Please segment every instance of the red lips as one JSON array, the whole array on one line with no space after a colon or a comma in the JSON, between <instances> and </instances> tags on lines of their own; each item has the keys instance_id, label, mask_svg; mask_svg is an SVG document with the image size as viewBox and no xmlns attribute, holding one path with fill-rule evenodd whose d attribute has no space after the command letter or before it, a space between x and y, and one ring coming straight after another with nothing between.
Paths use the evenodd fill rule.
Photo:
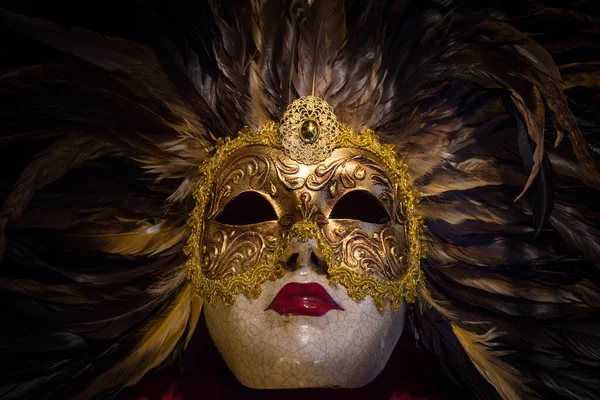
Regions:
<instances>
[{"instance_id":1,"label":"red lips","mask_svg":"<svg viewBox=\"0 0 600 400\"><path fill-rule=\"evenodd\" d=\"M294 315L321 316L333 309L344 311L333 299L321 285L313 282L309 283L298 283L294 282L287 284L280 290L271 303L264 311L272 310L281 315Z\"/></svg>"}]
</instances>

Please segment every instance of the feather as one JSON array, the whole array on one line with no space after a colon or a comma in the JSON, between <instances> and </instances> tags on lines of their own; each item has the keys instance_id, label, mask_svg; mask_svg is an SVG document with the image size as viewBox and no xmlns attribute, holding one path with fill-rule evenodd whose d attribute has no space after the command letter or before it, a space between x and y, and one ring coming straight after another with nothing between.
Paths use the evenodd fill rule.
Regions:
<instances>
[{"instance_id":1,"label":"feather","mask_svg":"<svg viewBox=\"0 0 600 400\"><path fill-rule=\"evenodd\" d=\"M198 130L189 130L185 122L176 122L178 117L166 114L163 118L157 117L156 113L169 114L163 103L155 98L140 98L141 90L131 93L120 85L93 69L86 74L79 68L49 64L21 70L4 86L5 96L19 96L20 100L11 103L11 109L7 111L4 127L14 134L0 138L1 142L33 139L50 136L78 135L83 131L90 135L103 135L103 139L111 143L122 152L128 152L130 157L142 164L142 168L157 176L157 180L187 177L194 183L198 164L210 151L209 143L197 136ZM44 116L26 124L21 123L32 106ZM82 108L80 104L94 102L96 108L94 115L98 119L90 121L88 108ZM103 86L97 87L99 81ZM39 131L45 132L41 137Z\"/></svg>"},{"instance_id":2,"label":"feather","mask_svg":"<svg viewBox=\"0 0 600 400\"><path fill-rule=\"evenodd\" d=\"M346 16L346 41L332 65L335 71L332 76L326 92L323 96L336 111L339 119L358 131L374 126L370 122L372 117L371 112L381 99L383 89L380 84L381 78L382 49L384 33L382 17L384 4L380 2L370 2L364 3L364 8L355 7L352 3L345 2Z\"/></svg>"},{"instance_id":3,"label":"feather","mask_svg":"<svg viewBox=\"0 0 600 400\"><path fill-rule=\"evenodd\" d=\"M310 5L306 2L303 3L297 54L297 63L292 78L295 91L301 96L313 95L321 98L326 91L334 75L333 64L341 48L345 43L346 32L345 15L340 1L333 0L331 1L318 1Z\"/></svg>"},{"instance_id":4,"label":"feather","mask_svg":"<svg viewBox=\"0 0 600 400\"><path fill-rule=\"evenodd\" d=\"M483 335L475 335L461 328L455 323L451 323L452 330L463 348L477 369L488 382L494 386L503 399L508 400L518 400L526 398L536 398L537 396L526 385L526 383L517 371L501 359L502 356L508 354L506 351L492 349L496 346L494 342L500 335L493 328Z\"/></svg>"},{"instance_id":5,"label":"feather","mask_svg":"<svg viewBox=\"0 0 600 400\"><path fill-rule=\"evenodd\" d=\"M508 199L506 195L487 195L472 190L470 196L463 196L462 198L450 197L447 192L443 198L437 197L432 197L426 198L418 204L417 208L420 215L427 220L441 220L453 225L459 225L468 221L477 221L486 224L491 224L498 225L499 228L519 224L523 224L529 220L527 211L517 204L511 204L513 199Z\"/></svg>"},{"instance_id":6,"label":"feather","mask_svg":"<svg viewBox=\"0 0 600 400\"><path fill-rule=\"evenodd\" d=\"M435 311L422 305L417 319L418 323L417 329L419 342L423 343L425 348L435 354L448 376L461 386L467 386L477 398L486 399L490 399L499 398L492 386L478 374L474 373L475 367L463 349L452 331L450 324Z\"/></svg>"},{"instance_id":7,"label":"feather","mask_svg":"<svg viewBox=\"0 0 600 400\"><path fill-rule=\"evenodd\" d=\"M565 282L562 287L538 282L520 279L502 275L493 270L487 269L481 269L463 265L455 265L451 266L445 266L436 268L436 272L445 276L447 280L469 287L462 289L466 292L470 290L469 288L478 289L489 293L542 303L572 303L583 309L585 302L591 302L590 306L598 302L598 298L591 297L584 300L578 296L578 292L583 290L584 288L578 284L569 285ZM521 303L525 306L526 302ZM499 299L503 298L498 296Z\"/></svg>"},{"instance_id":8,"label":"feather","mask_svg":"<svg viewBox=\"0 0 600 400\"><path fill-rule=\"evenodd\" d=\"M253 37L258 53L256 58L250 61L249 71L250 77L249 87L251 99L248 114L248 121L256 128L263 126L269 119L280 120L287 105L293 100L292 93L292 71L297 60L298 25L294 19L299 12L298 3L292 2L288 5L284 2L269 1L265 2L253 2ZM271 24L275 20L282 21L278 24Z\"/></svg>"},{"instance_id":9,"label":"feather","mask_svg":"<svg viewBox=\"0 0 600 400\"><path fill-rule=\"evenodd\" d=\"M84 162L115 152L114 147L107 143L88 136L82 135L78 137L71 137L59 140L41 154L24 169L20 176L16 187L7 198L0 213L0 235L4 237L4 229L7 223L19 218L27 206L34 192L63 176L69 169ZM0 261L4 252L4 247L0 241Z\"/></svg>"},{"instance_id":10,"label":"feather","mask_svg":"<svg viewBox=\"0 0 600 400\"><path fill-rule=\"evenodd\" d=\"M120 82L131 88L139 94L142 90L149 91L151 96L161 99L180 119L182 125L179 129L189 132L197 133L200 138L204 129L197 116L187 105L175 91L169 79L161 69L159 61L153 51L146 47L134 42L114 37L108 37L89 31L77 28L67 30L56 25L40 19L27 17L5 11L0 11L0 18L6 26L23 33L64 51L71 53L99 67L111 72L124 72L128 74L126 79L117 77Z\"/></svg>"},{"instance_id":11,"label":"feather","mask_svg":"<svg viewBox=\"0 0 600 400\"><path fill-rule=\"evenodd\" d=\"M505 87L511 94L514 103L523 117L528 128L529 134L537 146L534 155L534 162L532 172L522 194L530 187L541 165L543 153L543 132L540 128L540 122L543 118L538 110L543 111L539 98L543 98L552 116L558 133L556 144L560 142L563 132L568 133L574 150L578 158L590 174L597 175L597 169L586 148L582 144L583 138L567 106L559 71L548 53L538 44L508 24L495 22L485 22L477 25L475 30L481 29L494 40L501 42L509 42L516 53L512 59L506 58L500 52L484 54L473 51L452 56L459 63L467 62L479 67L459 74L468 80L480 83L488 87ZM489 64L494 57L502 68ZM520 86L526 89L527 85L533 88L528 90L519 90ZM485 76L480 75L485 70ZM512 72L508 66L512 65ZM491 74L495 79L490 79ZM516 42L516 46L510 42Z\"/></svg>"},{"instance_id":12,"label":"feather","mask_svg":"<svg viewBox=\"0 0 600 400\"><path fill-rule=\"evenodd\" d=\"M600 62L585 62L583 63L574 63L562 65L559 67L562 75L564 84L567 89L579 86L595 88L600 87Z\"/></svg>"},{"instance_id":13,"label":"feather","mask_svg":"<svg viewBox=\"0 0 600 400\"><path fill-rule=\"evenodd\" d=\"M455 238L457 243L451 243L448 237L442 238L436 237L435 233L425 232L423 239L426 245L428 254L442 264L449 264L461 262L482 266L495 266L522 261L533 262L553 259L556 255L550 246L537 246L506 235L496 234L479 237L480 243L468 243L469 236Z\"/></svg>"},{"instance_id":14,"label":"feather","mask_svg":"<svg viewBox=\"0 0 600 400\"><path fill-rule=\"evenodd\" d=\"M539 234L544 224L552 211L554 200L554 184L551 170L551 166L548 157L545 153L538 173L532 183L533 193L530 197L533 205L533 224L535 231L535 235ZM519 117L517 119L517 131L519 148L526 171L531 174L533 170L534 151L532 151L532 144L527 135L525 126Z\"/></svg>"},{"instance_id":15,"label":"feather","mask_svg":"<svg viewBox=\"0 0 600 400\"><path fill-rule=\"evenodd\" d=\"M57 140L54 144L43 151L26 167L20 175L15 188L5 202L1 214L5 218L9 217L16 218L21 215L23 211L27 206L34 192L55 181L66 174L70 169L88 161L110 154L118 153L118 150L109 144L87 135L80 135Z\"/></svg>"},{"instance_id":16,"label":"feather","mask_svg":"<svg viewBox=\"0 0 600 400\"><path fill-rule=\"evenodd\" d=\"M528 129L525 129L521 124L524 122L518 121L518 135L527 132L528 136L527 140L518 136L519 150L520 148L522 159L528 153L532 153L526 151L527 147L523 145L524 140L528 144L531 139L535 145L535 149L526 162L527 169L531 170L522 192L514 201L518 201L528 190L531 186L541 170L543 161L545 148L544 137L544 121L545 111L543 105L541 96L537 88L531 86L531 97L527 100L530 104L525 105L522 96L523 91L519 94L511 90L513 97L513 102L523 117L523 120Z\"/></svg>"},{"instance_id":17,"label":"feather","mask_svg":"<svg viewBox=\"0 0 600 400\"><path fill-rule=\"evenodd\" d=\"M458 314L447 308L448 302L439 301L433 297L427 285L424 285L421 289L421 296L426 306L434 308L441 316L448 320L454 320L458 319Z\"/></svg>"},{"instance_id":18,"label":"feather","mask_svg":"<svg viewBox=\"0 0 600 400\"><path fill-rule=\"evenodd\" d=\"M81 400L93 398L99 394L135 384L150 370L158 366L163 362L175 347L190 324L191 309L193 300L193 292L190 285L186 285L164 312L155 319L149 322L141 329L135 345L129 355L120 361L116 365L93 380L87 388L76 396L75 400ZM196 307L196 317L198 307Z\"/></svg>"},{"instance_id":19,"label":"feather","mask_svg":"<svg viewBox=\"0 0 600 400\"><path fill-rule=\"evenodd\" d=\"M436 196L447 191L463 191L478 188L483 186L504 185L508 184L517 185L523 182L519 169L507 166L500 170L496 168L493 162L486 160L482 160L470 159L470 160L452 165L450 164L432 171L428 176L427 180L432 183L419 185L424 197L432 196Z\"/></svg>"},{"instance_id":20,"label":"feather","mask_svg":"<svg viewBox=\"0 0 600 400\"><path fill-rule=\"evenodd\" d=\"M213 75L209 75L208 72L200 67L200 61L197 54L192 50L187 42L185 47L181 52L171 43L166 40L162 46L168 55L164 61L165 69L181 95L190 105L190 106L198 115L203 117L203 121L206 128L205 134L210 137L210 135L219 137L226 136L233 136L234 132L230 131L231 125L220 115L216 105L216 87L217 81Z\"/></svg>"},{"instance_id":21,"label":"feather","mask_svg":"<svg viewBox=\"0 0 600 400\"><path fill-rule=\"evenodd\" d=\"M155 256L170 249L177 244L182 242L189 234L188 230L183 226L165 228L161 227L162 223L147 228L145 227L133 232L116 233L80 234L65 234L59 233L49 234L46 240L58 247L69 248L77 248L81 250L133 256Z\"/></svg>"},{"instance_id":22,"label":"feather","mask_svg":"<svg viewBox=\"0 0 600 400\"><path fill-rule=\"evenodd\" d=\"M230 9L224 5L218 5L213 1L211 5L213 16L218 33L215 40L214 48L219 73L216 88L216 100L218 107L223 109L222 115L227 115L231 121L231 131L237 131L243 127L249 98L247 73L250 61L256 51L252 46L253 40L251 29L251 13L249 7L240 6ZM223 13L229 14L227 19L222 14L220 8L224 8Z\"/></svg>"},{"instance_id":23,"label":"feather","mask_svg":"<svg viewBox=\"0 0 600 400\"><path fill-rule=\"evenodd\" d=\"M586 255L596 267L600 267L600 232L589 218L590 210L580 206L558 203L555 207L554 213L550 218L550 222L565 241L570 245L583 251Z\"/></svg>"}]
</instances>

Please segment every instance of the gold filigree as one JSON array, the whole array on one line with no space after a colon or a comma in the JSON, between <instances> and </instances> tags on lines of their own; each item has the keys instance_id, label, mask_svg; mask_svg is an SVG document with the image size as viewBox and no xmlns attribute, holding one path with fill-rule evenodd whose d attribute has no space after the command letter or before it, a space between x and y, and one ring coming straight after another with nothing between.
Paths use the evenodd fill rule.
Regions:
<instances>
[{"instance_id":1,"label":"gold filigree","mask_svg":"<svg viewBox=\"0 0 600 400\"><path fill-rule=\"evenodd\" d=\"M363 300L367 295L371 296L378 309L383 309L388 300L393 310L397 310L403 302L413 303L424 278L419 263L425 255L424 247L420 242L423 220L415 214L415 207L420 198L419 192L411 187L406 165L399 161L392 145L381 145L372 130L364 130L357 134L349 127L336 121L334 134L330 135L321 132L313 144L300 140L305 145L317 144L324 135L334 139L333 144L325 147L325 158L330 155L334 148L353 148L373 154L381 163L392 180L405 218L409 249L406 272L399 280L388 280L355 271L339 263L332 248L326 241L317 223L307 220L280 225L287 229L274 251L265 262L241 273L229 274L221 279L210 279L203 274L204 259L200 245L213 194L213 190L217 174L236 151L254 145L259 145L284 150L291 156L289 149L284 143L286 136L280 133L289 130L271 121L258 132L245 127L235 139L220 139L217 143L215 153L200 166L201 181L193 194L196 204L187 221L192 231L184 250L189 257L186 266L186 276L191 282L196 294L212 304L219 299L228 305L232 305L240 293L255 298L261 294L261 285L268 280L276 280L285 274L282 264L282 258L294 237L307 239L311 237L315 238L328 266L329 283L345 285L350 297L357 302ZM293 165L276 163L277 178L285 180L285 175L297 167ZM320 187L320 181L329 174L323 167L317 167L317 175L310 181L311 186ZM360 168L355 168L348 177L355 179L363 179L364 171ZM306 180L302 182L286 182L295 187L305 186ZM324 123L312 114L311 118L315 119L323 130ZM337 183L333 182L328 192L335 192ZM311 163L313 158L295 161Z\"/></svg>"},{"instance_id":2,"label":"gold filigree","mask_svg":"<svg viewBox=\"0 0 600 400\"><path fill-rule=\"evenodd\" d=\"M203 246L203 273L210 279L221 279L227 275L251 270L257 267L261 261L269 254L273 252L279 241L277 237L270 235L261 234L253 231L237 232L236 229L220 229L207 232L209 233L203 239L208 243Z\"/></svg>"},{"instance_id":3,"label":"gold filigree","mask_svg":"<svg viewBox=\"0 0 600 400\"><path fill-rule=\"evenodd\" d=\"M307 165L311 165L324 160L330 155L335 147L338 134L338 122L332 108L326 101L314 96L306 96L296 100L289 105L284 114L280 129L281 139L287 154L293 159Z\"/></svg>"},{"instance_id":4,"label":"gold filigree","mask_svg":"<svg viewBox=\"0 0 600 400\"><path fill-rule=\"evenodd\" d=\"M378 275L383 279L394 281L404 276L407 266L408 257L404 253L402 248L405 239L402 235L403 231L398 232L393 226L386 225L380 230L371 235L359 228L349 229L342 228L342 232L334 230L335 240L328 240L336 255L339 262L349 268L362 271L367 274Z\"/></svg>"},{"instance_id":5,"label":"gold filigree","mask_svg":"<svg viewBox=\"0 0 600 400\"><path fill-rule=\"evenodd\" d=\"M234 186L244 179L249 177L249 188L256 189L263 187L266 183L270 170L270 162L266 157L254 155L251 156L245 155L232 162L232 167L225 170L218 190L215 195L215 198L206 218L211 218L218 212L222 202L230 197Z\"/></svg>"}]
</instances>

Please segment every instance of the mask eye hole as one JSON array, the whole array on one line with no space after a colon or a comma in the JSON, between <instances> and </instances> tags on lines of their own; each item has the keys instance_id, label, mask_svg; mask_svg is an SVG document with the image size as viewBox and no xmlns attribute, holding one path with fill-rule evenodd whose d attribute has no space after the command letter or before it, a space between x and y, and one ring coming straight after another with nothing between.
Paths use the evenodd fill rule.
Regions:
<instances>
[{"instance_id":1,"label":"mask eye hole","mask_svg":"<svg viewBox=\"0 0 600 400\"><path fill-rule=\"evenodd\" d=\"M277 215L271 204L263 196L256 192L249 191L242 193L229 201L225 207L217 217L216 221L220 223L231 225L247 225L270 221L277 221Z\"/></svg>"},{"instance_id":2,"label":"mask eye hole","mask_svg":"<svg viewBox=\"0 0 600 400\"><path fill-rule=\"evenodd\" d=\"M356 190L345 194L338 200L330 214L330 219L350 219L357 220L368 223L383 224L390 222L391 219L388 213L377 198L370 193L362 190Z\"/></svg>"}]
</instances>

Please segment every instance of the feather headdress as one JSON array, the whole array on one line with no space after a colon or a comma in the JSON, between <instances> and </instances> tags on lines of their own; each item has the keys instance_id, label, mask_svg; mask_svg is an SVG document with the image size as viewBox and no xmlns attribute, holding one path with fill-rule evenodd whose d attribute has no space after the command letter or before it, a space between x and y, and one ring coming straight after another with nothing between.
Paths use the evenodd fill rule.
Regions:
<instances>
[{"instance_id":1,"label":"feather headdress","mask_svg":"<svg viewBox=\"0 0 600 400\"><path fill-rule=\"evenodd\" d=\"M145 41L131 41L1 10L0 61L0 147L2 170L0 221L0 269L1 325L0 398L87 399L111 394L137 382L146 372L166 362L188 342L202 310L184 277L182 246L189 233L184 221L192 208L191 193L200 179L198 166L212 151L218 137L234 136L245 124L257 129L269 120L279 120L290 101L313 93L331 103L340 119L357 129L370 128L398 150L424 197L417 210L425 221L424 241L429 255L422 263L426 284L419 301L411 311L417 339L437 356L454 380L482 398L596 398L600 388L600 179L599 166L600 20L588 14L585 1L569 10L527 2L497 1L489 9L471 1L257 1L208 4L192 18L183 5L143 4L139 23L151 26L154 34Z\"/></svg>"}]
</instances>

